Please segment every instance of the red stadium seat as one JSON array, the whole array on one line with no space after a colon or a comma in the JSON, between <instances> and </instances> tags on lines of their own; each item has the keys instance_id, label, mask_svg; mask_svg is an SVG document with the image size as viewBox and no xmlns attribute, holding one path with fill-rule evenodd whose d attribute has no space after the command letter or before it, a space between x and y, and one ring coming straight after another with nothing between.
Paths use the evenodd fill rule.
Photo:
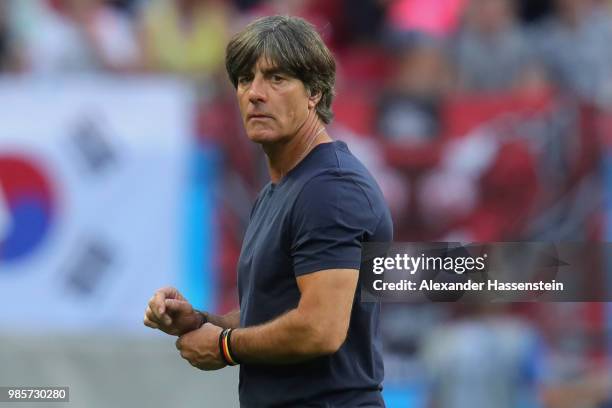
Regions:
<instances>
[{"instance_id":1,"label":"red stadium seat","mask_svg":"<svg viewBox=\"0 0 612 408\"><path fill-rule=\"evenodd\" d=\"M338 90L333 105L333 111L335 115L335 120L341 123L359 135L372 135L374 131L375 115L376 115L375 108L376 99L377 95L365 87L360 86L354 87L346 86Z\"/></svg>"},{"instance_id":2,"label":"red stadium seat","mask_svg":"<svg viewBox=\"0 0 612 408\"><path fill-rule=\"evenodd\" d=\"M546 92L537 95L487 94L464 95L459 94L448 98L442 109L441 119L442 123L442 137L462 137L478 126L506 114L520 114L527 115L546 110L550 106L553 99L550 93Z\"/></svg>"}]
</instances>

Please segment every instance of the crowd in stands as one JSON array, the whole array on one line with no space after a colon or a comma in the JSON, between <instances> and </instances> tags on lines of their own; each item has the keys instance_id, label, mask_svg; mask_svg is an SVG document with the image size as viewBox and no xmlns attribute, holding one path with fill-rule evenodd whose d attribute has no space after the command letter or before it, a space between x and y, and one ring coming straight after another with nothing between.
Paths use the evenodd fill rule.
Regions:
<instances>
[{"instance_id":1,"label":"crowd in stands","mask_svg":"<svg viewBox=\"0 0 612 408\"><path fill-rule=\"evenodd\" d=\"M608 45L612 37L612 5L604 0L438 0L425 2L417 0L285 0L5 0L0 7L0 72L42 74L97 70L118 73L172 73L189 77L213 79L223 71L224 47L230 35L255 17L268 14L289 14L303 16L313 23L336 53L347 81L354 75L374 84L388 86L391 93L383 110L391 120L379 129L386 137L395 138L411 133L413 137L426 137L436 132L436 126L426 119L433 114L432 101L447 93L459 90L484 92L516 90L531 91L553 84L604 106L612 105L612 51ZM393 112L405 105L412 105L413 115L398 120Z\"/></svg>"}]
</instances>

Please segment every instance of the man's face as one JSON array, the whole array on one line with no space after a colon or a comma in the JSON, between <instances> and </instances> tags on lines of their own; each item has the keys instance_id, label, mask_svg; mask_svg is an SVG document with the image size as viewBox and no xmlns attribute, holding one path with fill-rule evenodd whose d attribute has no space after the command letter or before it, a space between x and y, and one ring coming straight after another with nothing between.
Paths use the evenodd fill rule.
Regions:
<instances>
[{"instance_id":1,"label":"man's face","mask_svg":"<svg viewBox=\"0 0 612 408\"><path fill-rule=\"evenodd\" d=\"M238 77L237 95L242 118L247 135L251 141L258 143L271 143L290 139L305 122L309 114L316 114L314 108L318 99L311 98L302 81L289 75L275 67L262 56L257 62L251 73Z\"/></svg>"}]
</instances>

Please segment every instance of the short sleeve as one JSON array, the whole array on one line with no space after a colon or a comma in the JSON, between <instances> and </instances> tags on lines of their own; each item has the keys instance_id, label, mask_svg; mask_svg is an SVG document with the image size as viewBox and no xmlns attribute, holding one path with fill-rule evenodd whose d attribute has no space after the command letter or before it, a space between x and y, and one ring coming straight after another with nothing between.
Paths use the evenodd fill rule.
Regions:
<instances>
[{"instance_id":1,"label":"short sleeve","mask_svg":"<svg viewBox=\"0 0 612 408\"><path fill-rule=\"evenodd\" d=\"M307 182L298 196L293 208L291 218L291 253L295 275L298 276L326 269L359 269L361 262L361 245L365 237L372 232L377 222L369 201L363 189L349 176L338 173L326 173L317 176Z\"/></svg>"}]
</instances>

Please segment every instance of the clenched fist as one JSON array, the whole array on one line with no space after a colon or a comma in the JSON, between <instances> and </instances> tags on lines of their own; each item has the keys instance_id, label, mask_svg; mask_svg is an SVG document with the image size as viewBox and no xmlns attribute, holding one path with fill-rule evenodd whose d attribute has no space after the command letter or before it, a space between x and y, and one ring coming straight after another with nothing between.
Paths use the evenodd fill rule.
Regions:
<instances>
[{"instance_id":1,"label":"clenched fist","mask_svg":"<svg viewBox=\"0 0 612 408\"><path fill-rule=\"evenodd\" d=\"M179 336L200 328L206 321L205 315L195 310L187 300L174 287L165 287L156 291L152 298L149 300L144 317L144 324L149 327L160 330L171 335Z\"/></svg>"}]
</instances>

